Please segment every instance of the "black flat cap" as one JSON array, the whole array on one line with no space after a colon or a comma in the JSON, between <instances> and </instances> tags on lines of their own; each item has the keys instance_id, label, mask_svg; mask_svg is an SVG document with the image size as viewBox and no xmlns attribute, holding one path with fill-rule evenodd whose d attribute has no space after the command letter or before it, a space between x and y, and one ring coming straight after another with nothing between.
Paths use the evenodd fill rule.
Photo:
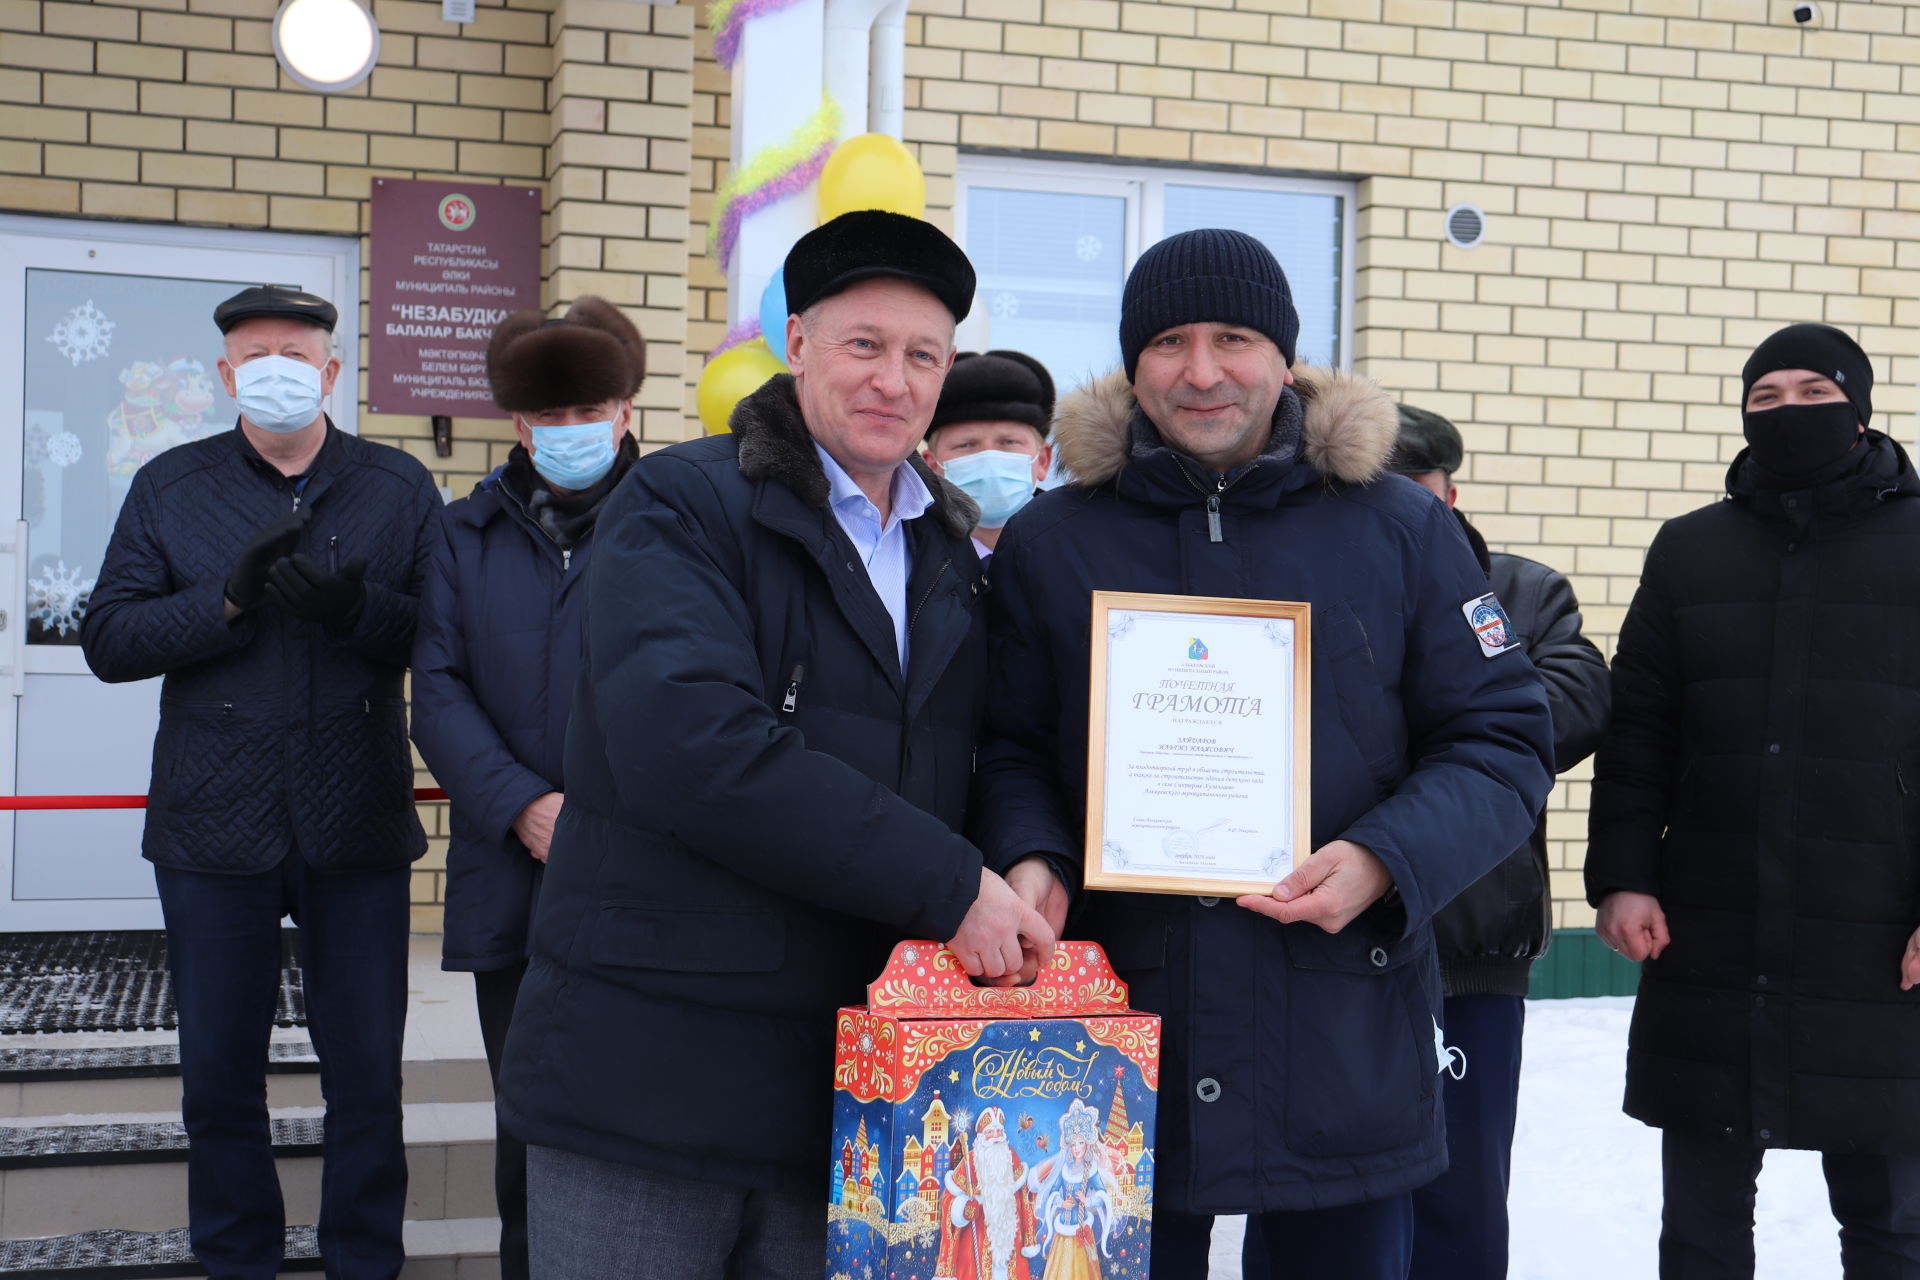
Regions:
<instances>
[{"instance_id":1,"label":"black flat cap","mask_svg":"<svg viewBox=\"0 0 1920 1280\"><path fill-rule=\"evenodd\" d=\"M319 326L331 335L337 322L338 314L334 306L322 298L288 286L267 284L250 287L219 304L214 311L215 323L223 335L242 322L255 318L272 317L302 320Z\"/></svg>"},{"instance_id":2,"label":"black flat cap","mask_svg":"<svg viewBox=\"0 0 1920 1280\"><path fill-rule=\"evenodd\" d=\"M974 269L961 248L935 226L923 220L882 210L847 212L807 233L794 244L785 261L784 278L790 314L799 314L817 302L864 280L880 277L900 278L927 288L948 308L957 323L968 315L977 283Z\"/></svg>"},{"instance_id":3,"label":"black flat cap","mask_svg":"<svg viewBox=\"0 0 1920 1280\"><path fill-rule=\"evenodd\" d=\"M1401 474L1418 474L1438 470L1451 475L1463 464L1464 448L1461 434L1450 421L1430 411L1402 404L1397 406L1400 424L1395 446L1388 464L1388 470Z\"/></svg>"}]
</instances>

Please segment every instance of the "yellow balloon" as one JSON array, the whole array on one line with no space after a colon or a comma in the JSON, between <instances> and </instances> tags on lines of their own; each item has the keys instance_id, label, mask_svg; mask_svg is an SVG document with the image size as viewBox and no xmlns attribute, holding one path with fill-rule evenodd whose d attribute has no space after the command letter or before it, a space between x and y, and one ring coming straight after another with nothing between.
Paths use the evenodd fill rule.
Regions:
<instances>
[{"instance_id":1,"label":"yellow balloon","mask_svg":"<svg viewBox=\"0 0 1920 1280\"><path fill-rule=\"evenodd\" d=\"M848 138L831 153L820 175L818 190L818 216L821 224L849 211L879 209L922 218L925 210L925 178L909 150L898 140L886 134L868 133Z\"/></svg>"},{"instance_id":2,"label":"yellow balloon","mask_svg":"<svg viewBox=\"0 0 1920 1280\"><path fill-rule=\"evenodd\" d=\"M785 371L785 367L773 354L764 341L756 340L729 349L710 359L700 376L696 391L697 411L708 435L728 433L731 413L740 400L758 389L770 378Z\"/></svg>"}]
</instances>

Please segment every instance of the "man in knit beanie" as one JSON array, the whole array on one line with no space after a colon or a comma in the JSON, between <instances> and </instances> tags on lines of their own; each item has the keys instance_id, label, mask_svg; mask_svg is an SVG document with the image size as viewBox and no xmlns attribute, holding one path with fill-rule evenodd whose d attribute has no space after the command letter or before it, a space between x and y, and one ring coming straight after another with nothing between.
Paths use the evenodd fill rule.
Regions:
<instances>
[{"instance_id":1,"label":"man in knit beanie","mask_svg":"<svg viewBox=\"0 0 1920 1280\"><path fill-rule=\"evenodd\" d=\"M1056 448L1077 482L1038 495L998 540L988 603L994 661L973 814L975 842L1044 915L1058 919L1076 893L1085 899L1080 928L1105 947L1136 1005L1165 1019L1149 1266L1154 1276L1204 1276L1214 1214L1257 1214L1277 1275L1405 1280L1412 1250L1412 1193L1447 1165L1436 1073L1457 1060L1442 1036L1432 915L1526 840L1551 782L1551 727L1541 681L1449 509L1386 467L1400 426L1395 404L1365 379L1295 364L1301 324L1284 271L1261 242L1236 230L1205 229L1165 239L1141 256L1125 286L1119 332L1123 369L1066 397L1055 417ZM1245 731L1208 706L1248 698L1195 696L1176 714L1141 723L1128 687L1093 687L1089 651L1094 591L1304 602L1311 612L1309 838L1296 848L1285 817L1248 797L1291 769L1285 713L1275 710L1264 748L1225 748ZM1285 649L1240 640L1225 619L1190 614L1158 687L1201 695L1247 693L1239 673L1293 660ZM1080 874L1088 839L1090 706L1108 713L1099 848L1125 846L1102 870L1156 878L1135 892L1085 891ZM1273 887L1231 901L1222 879ZM1130 777L1128 740L1154 752Z\"/></svg>"},{"instance_id":2,"label":"man in knit beanie","mask_svg":"<svg viewBox=\"0 0 1920 1280\"><path fill-rule=\"evenodd\" d=\"M1052 452L1047 438L1055 400L1053 379L1039 361L1021 352L958 353L941 391L925 441L924 456L929 465L973 499L982 513L971 537L983 561L990 557L1005 523L1026 504L1046 475Z\"/></svg>"},{"instance_id":3,"label":"man in knit beanie","mask_svg":"<svg viewBox=\"0 0 1920 1280\"><path fill-rule=\"evenodd\" d=\"M1920 686L1910 637L1920 636L1920 478L1899 442L1871 428L1873 365L1851 336L1824 324L1794 324L1764 339L1744 364L1739 410L1747 446L1728 466L1724 498L1667 520L1655 535L1619 635L1611 673L1613 713L1595 756L1584 878L1599 940L1640 966L1622 1104L1627 1114L1663 1132L1659 1277L1754 1275L1756 1179L1771 1149L1819 1151L1846 1278L1920 1276L1920 755Z\"/></svg>"}]
</instances>

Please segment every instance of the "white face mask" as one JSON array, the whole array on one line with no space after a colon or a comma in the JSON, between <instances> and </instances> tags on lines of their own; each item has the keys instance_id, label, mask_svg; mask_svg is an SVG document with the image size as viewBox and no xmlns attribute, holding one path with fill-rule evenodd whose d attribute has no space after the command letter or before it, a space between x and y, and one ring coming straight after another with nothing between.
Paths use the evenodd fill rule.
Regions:
<instances>
[{"instance_id":1,"label":"white face mask","mask_svg":"<svg viewBox=\"0 0 1920 1280\"><path fill-rule=\"evenodd\" d=\"M296 432L308 426L319 416L322 397L320 370L309 364L280 355L266 355L234 367L237 404L242 415L249 422L265 431L282 434Z\"/></svg>"}]
</instances>

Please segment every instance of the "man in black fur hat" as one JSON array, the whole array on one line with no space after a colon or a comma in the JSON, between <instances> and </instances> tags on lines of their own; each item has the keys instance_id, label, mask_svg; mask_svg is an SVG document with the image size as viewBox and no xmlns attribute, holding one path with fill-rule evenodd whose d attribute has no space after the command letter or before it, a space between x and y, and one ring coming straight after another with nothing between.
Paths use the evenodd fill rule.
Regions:
<instances>
[{"instance_id":1,"label":"man in black fur hat","mask_svg":"<svg viewBox=\"0 0 1920 1280\"><path fill-rule=\"evenodd\" d=\"M738 405L729 434L678 445L640 459L601 513L567 750L567 790L535 914L531 959L501 1069L501 1118L529 1147L530 1257L542 1280L820 1276L827 1241L819 1178L828 1143L836 1007L857 1002L900 938L944 939L973 975L1000 981L1050 951L1054 933L961 835L985 670L982 569L968 539L978 508L916 458L952 359L953 331L974 293L974 272L957 245L927 223L887 212L848 213L801 238L786 260L788 368Z\"/></svg>"},{"instance_id":2,"label":"man in black fur hat","mask_svg":"<svg viewBox=\"0 0 1920 1280\"><path fill-rule=\"evenodd\" d=\"M512 415L519 441L503 464L444 512L423 596L414 655L413 738L452 802L442 967L473 973L488 1066L495 1076L526 963L528 926L564 797L562 754L566 713L579 664L585 577L601 509L638 456L630 403L644 376L645 343L631 321L612 303L586 295L557 320L530 309L505 318L489 341L488 369L495 402ZM503 1280L524 1280L527 1274L525 1147L501 1126L496 1137L496 1191L502 1225L500 1258Z\"/></svg>"},{"instance_id":3,"label":"man in black fur hat","mask_svg":"<svg viewBox=\"0 0 1920 1280\"><path fill-rule=\"evenodd\" d=\"M1043 364L1022 352L959 353L943 387L927 435L924 456L929 465L974 500L982 512L972 538L983 561L989 558L1007 521L1029 500L1047 472L1052 453L1047 438L1054 402L1054 384Z\"/></svg>"}]
</instances>

